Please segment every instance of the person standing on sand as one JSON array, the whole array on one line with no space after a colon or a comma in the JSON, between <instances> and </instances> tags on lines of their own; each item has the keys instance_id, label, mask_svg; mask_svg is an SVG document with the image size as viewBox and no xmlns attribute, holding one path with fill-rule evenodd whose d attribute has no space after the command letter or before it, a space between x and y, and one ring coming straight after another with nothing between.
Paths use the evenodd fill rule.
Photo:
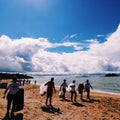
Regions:
<instances>
[{"instance_id":1,"label":"person standing on sand","mask_svg":"<svg viewBox=\"0 0 120 120\"><path fill-rule=\"evenodd\" d=\"M35 85L37 81L35 79L34 83Z\"/></svg>"},{"instance_id":2,"label":"person standing on sand","mask_svg":"<svg viewBox=\"0 0 120 120\"><path fill-rule=\"evenodd\" d=\"M63 82L60 87L60 92L62 90L63 93L62 98L65 100L66 89L68 86L66 82L66 79L64 79Z\"/></svg>"},{"instance_id":3,"label":"person standing on sand","mask_svg":"<svg viewBox=\"0 0 120 120\"><path fill-rule=\"evenodd\" d=\"M93 88L89 82L89 80L86 80L85 86L85 90L87 93L87 99L90 99L90 88L93 89Z\"/></svg>"},{"instance_id":4,"label":"person standing on sand","mask_svg":"<svg viewBox=\"0 0 120 120\"><path fill-rule=\"evenodd\" d=\"M76 102L77 93L75 89L76 85L75 87L75 81L74 79L70 86L71 88L71 100L73 103L73 95L74 97L74 101Z\"/></svg>"},{"instance_id":5,"label":"person standing on sand","mask_svg":"<svg viewBox=\"0 0 120 120\"><path fill-rule=\"evenodd\" d=\"M53 89L55 93L56 90L55 89L54 78L52 76L51 80L46 83L45 86L47 85L47 96L45 104L47 105L48 103L48 98L49 100L49 105L52 106L52 101L53 91Z\"/></svg>"},{"instance_id":6,"label":"person standing on sand","mask_svg":"<svg viewBox=\"0 0 120 120\"><path fill-rule=\"evenodd\" d=\"M17 82L17 77L13 77L13 80L12 83L8 84L8 85L4 93L4 95L3 98L5 98L6 94L7 93L7 113L6 114L9 115L9 111L11 107L11 104L12 104L12 109L11 109L11 116L14 116L15 106L16 106L16 94L19 89L20 84ZM8 93L7 93L8 92Z\"/></svg>"},{"instance_id":7,"label":"person standing on sand","mask_svg":"<svg viewBox=\"0 0 120 120\"><path fill-rule=\"evenodd\" d=\"M80 99L83 100L83 96L84 84L82 83L80 83L78 87L78 91L80 95Z\"/></svg>"}]
</instances>

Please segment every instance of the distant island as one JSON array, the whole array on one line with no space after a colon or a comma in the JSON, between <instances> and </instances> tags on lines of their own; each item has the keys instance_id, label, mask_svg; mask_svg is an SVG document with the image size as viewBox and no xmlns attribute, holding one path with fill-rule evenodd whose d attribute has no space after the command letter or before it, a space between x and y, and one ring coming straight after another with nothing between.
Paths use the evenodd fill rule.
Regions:
<instances>
[{"instance_id":1,"label":"distant island","mask_svg":"<svg viewBox=\"0 0 120 120\"><path fill-rule=\"evenodd\" d=\"M114 73L108 73L104 75L106 76L104 77L113 77L120 76L118 74Z\"/></svg>"},{"instance_id":2,"label":"distant island","mask_svg":"<svg viewBox=\"0 0 120 120\"><path fill-rule=\"evenodd\" d=\"M29 76L25 74L15 73L16 74L4 73L0 73L0 80L5 79L11 79L15 76L19 79L33 79L33 77L31 76Z\"/></svg>"}]
</instances>

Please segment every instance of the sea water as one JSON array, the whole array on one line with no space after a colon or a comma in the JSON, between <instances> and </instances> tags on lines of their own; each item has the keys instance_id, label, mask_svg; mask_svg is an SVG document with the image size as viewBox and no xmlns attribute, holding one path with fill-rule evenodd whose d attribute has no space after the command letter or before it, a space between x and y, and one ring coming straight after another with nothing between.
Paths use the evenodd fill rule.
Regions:
<instances>
[{"instance_id":1,"label":"sea water","mask_svg":"<svg viewBox=\"0 0 120 120\"><path fill-rule=\"evenodd\" d=\"M33 79L31 79L31 80L33 84L36 79L37 83L38 84L42 84L50 80L52 76L53 78L54 76L54 81L56 86L60 86L64 79L66 79L67 84L70 84L74 79L76 82L76 86L78 86L81 82L85 84L85 80L86 82L87 78L90 82L93 88L92 92L93 91L98 92L110 93L111 94L116 94L120 95L120 77L113 77L97 76L92 76L80 77L76 75L31 75L35 78Z\"/></svg>"}]
</instances>

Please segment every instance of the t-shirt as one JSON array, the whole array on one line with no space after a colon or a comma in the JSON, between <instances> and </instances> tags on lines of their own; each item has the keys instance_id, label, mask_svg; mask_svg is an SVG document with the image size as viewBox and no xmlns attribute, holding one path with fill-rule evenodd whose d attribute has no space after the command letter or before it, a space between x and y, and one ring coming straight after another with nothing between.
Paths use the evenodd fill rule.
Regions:
<instances>
[{"instance_id":1,"label":"t-shirt","mask_svg":"<svg viewBox=\"0 0 120 120\"><path fill-rule=\"evenodd\" d=\"M84 89L84 85L85 84L81 83L79 85L79 91L83 90Z\"/></svg>"},{"instance_id":2,"label":"t-shirt","mask_svg":"<svg viewBox=\"0 0 120 120\"><path fill-rule=\"evenodd\" d=\"M7 87L9 90L8 94L15 95L19 88L20 84L17 82L16 83L12 82L13 83L10 83Z\"/></svg>"},{"instance_id":3,"label":"t-shirt","mask_svg":"<svg viewBox=\"0 0 120 120\"><path fill-rule=\"evenodd\" d=\"M62 83L61 87L62 85L62 89L66 89L67 85L67 83Z\"/></svg>"},{"instance_id":4,"label":"t-shirt","mask_svg":"<svg viewBox=\"0 0 120 120\"><path fill-rule=\"evenodd\" d=\"M85 89L90 89L91 86L90 83L86 83L85 85Z\"/></svg>"},{"instance_id":5,"label":"t-shirt","mask_svg":"<svg viewBox=\"0 0 120 120\"><path fill-rule=\"evenodd\" d=\"M74 92L75 90L75 84L73 83L70 84L71 90L71 92Z\"/></svg>"}]
</instances>

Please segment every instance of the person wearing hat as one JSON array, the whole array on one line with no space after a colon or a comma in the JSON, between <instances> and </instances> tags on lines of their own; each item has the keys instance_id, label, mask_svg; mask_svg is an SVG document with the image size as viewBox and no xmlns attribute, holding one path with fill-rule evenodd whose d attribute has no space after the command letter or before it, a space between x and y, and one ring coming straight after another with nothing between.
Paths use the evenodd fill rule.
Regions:
<instances>
[{"instance_id":1,"label":"person wearing hat","mask_svg":"<svg viewBox=\"0 0 120 120\"><path fill-rule=\"evenodd\" d=\"M14 116L14 112L16 103L15 97L17 96L15 96L17 92L19 89L20 84L17 82L17 77L13 77L12 82L9 84L8 85L4 93L4 97L2 98L5 98L7 92L7 113L5 114L9 115L9 114L10 108L11 110L11 116ZM11 109L11 104L12 104L12 108Z\"/></svg>"}]
</instances>

